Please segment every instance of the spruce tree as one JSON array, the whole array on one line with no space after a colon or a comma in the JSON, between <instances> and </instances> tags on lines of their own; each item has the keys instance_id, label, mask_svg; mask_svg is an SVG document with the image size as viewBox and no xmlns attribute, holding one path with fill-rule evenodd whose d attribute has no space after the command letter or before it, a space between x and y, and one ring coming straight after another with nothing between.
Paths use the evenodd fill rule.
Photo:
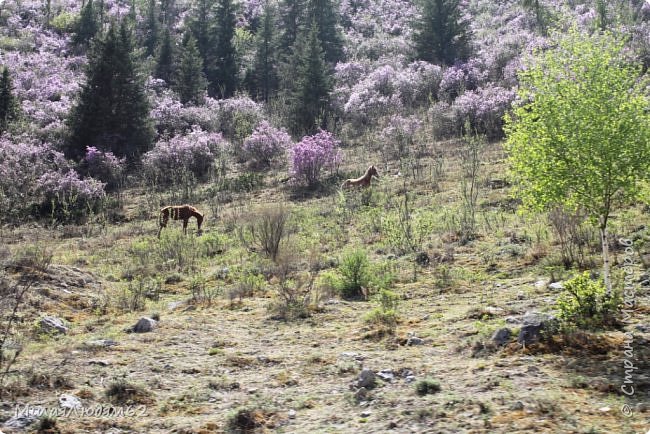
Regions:
<instances>
[{"instance_id":1,"label":"spruce tree","mask_svg":"<svg viewBox=\"0 0 650 434\"><path fill-rule=\"evenodd\" d=\"M154 76L163 80L168 84L171 83L174 70L173 61L174 63L174 49L169 29L164 29L161 44L155 69Z\"/></svg>"},{"instance_id":2,"label":"spruce tree","mask_svg":"<svg viewBox=\"0 0 650 434\"><path fill-rule=\"evenodd\" d=\"M281 0L280 7L280 27L283 31L279 39L279 47L285 59L289 57L293 46L299 34L301 29L304 25L305 9L306 9L305 0Z\"/></svg>"},{"instance_id":3,"label":"spruce tree","mask_svg":"<svg viewBox=\"0 0 650 434\"><path fill-rule=\"evenodd\" d=\"M312 22L310 28L299 36L296 42L296 59L295 63L296 69L295 85L290 98L292 123L291 128L294 134L312 133L319 127L324 127L326 115L329 103L329 96L332 86L332 82L326 62L321 43L318 38L319 30L316 23Z\"/></svg>"},{"instance_id":4,"label":"spruce tree","mask_svg":"<svg viewBox=\"0 0 650 434\"><path fill-rule=\"evenodd\" d=\"M153 56L158 43L159 31L159 27L158 16L156 6L156 0L149 0L147 11L146 23L144 31L144 40L145 56Z\"/></svg>"},{"instance_id":5,"label":"spruce tree","mask_svg":"<svg viewBox=\"0 0 650 434\"><path fill-rule=\"evenodd\" d=\"M276 90L278 85L277 68L277 45L275 28L276 24L275 15L275 10L267 1L261 20L261 26L256 37L256 51L252 75L257 97L267 102L272 93Z\"/></svg>"},{"instance_id":6,"label":"spruce tree","mask_svg":"<svg viewBox=\"0 0 650 434\"><path fill-rule=\"evenodd\" d=\"M416 24L414 39L418 59L434 63L450 65L459 60L465 60L469 55L469 32L467 23L461 20L461 12L459 6L459 0L424 0L424 4L421 18Z\"/></svg>"},{"instance_id":7,"label":"spruce tree","mask_svg":"<svg viewBox=\"0 0 650 434\"><path fill-rule=\"evenodd\" d=\"M96 35L99 30L99 25L96 12L94 7L93 0L88 0L88 2L81 10L79 20L76 25L73 41L76 45L88 46L93 37Z\"/></svg>"},{"instance_id":8,"label":"spruce tree","mask_svg":"<svg viewBox=\"0 0 650 434\"><path fill-rule=\"evenodd\" d=\"M214 65L214 70L210 70L208 77L210 84L211 95L216 95L222 98L228 98L235 94L238 83L238 73L234 43L234 39L236 27L235 5L233 0L218 0L216 9L217 23L214 34L216 42Z\"/></svg>"},{"instance_id":9,"label":"spruce tree","mask_svg":"<svg viewBox=\"0 0 650 434\"><path fill-rule=\"evenodd\" d=\"M184 104L188 103L198 105L202 103L204 94L206 90L206 80L203 71L203 63L196 42L191 32L187 32L184 37L183 44L183 48L175 79L174 89L178 92L181 102Z\"/></svg>"},{"instance_id":10,"label":"spruce tree","mask_svg":"<svg viewBox=\"0 0 650 434\"><path fill-rule=\"evenodd\" d=\"M8 68L5 67L0 78L0 133L4 132L7 128L10 122L16 119L18 115L18 106L14 95L13 94L13 89Z\"/></svg>"},{"instance_id":11,"label":"spruce tree","mask_svg":"<svg viewBox=\"0 0 650 434\"><path fill-rule=\"evenodd\" d=\"M332 0L310 0L308 8L307 23L315 22L318 26L319 32L318 37L322 45L326 62L332 65L343 59L343 39L338 27L339 16L338 15L338 10L335 4Z\"/></svg>"},{"instance_id":12,"label":"spruce tree","mask_svg":"<svg viewBox=\"0 0 650 434\"><path fill-rule=\"evenodd\" d=\"M68 118L69 136L65 146L66 155L79 160L84 154L87 146L95 146L105 151L110 151L119 156L125 156L132 160L148 150L153 138L153 129L149 116L149 108L142 81L136 72L132 51L132 36L125 20L121 25L111 24L105 36L94 45L89 57L86 73L86 79L77 101Z\"/></svg>"},{"instance_id":13,"label":"spruce tree","mask_svg":"<svg viewBox=\"0 0 650 434\"><path fill-rule=\"evenodd\" d=\"M192 11L188 22L188 26L197 42L197 46L203 60L204 68L204 72L209 79L212 80L214 67L213 68L215 54L214 53L215 48L214 37L211 24L214 20L214 0L197 0L196 4Z\"/></svg>"}]
</instances>

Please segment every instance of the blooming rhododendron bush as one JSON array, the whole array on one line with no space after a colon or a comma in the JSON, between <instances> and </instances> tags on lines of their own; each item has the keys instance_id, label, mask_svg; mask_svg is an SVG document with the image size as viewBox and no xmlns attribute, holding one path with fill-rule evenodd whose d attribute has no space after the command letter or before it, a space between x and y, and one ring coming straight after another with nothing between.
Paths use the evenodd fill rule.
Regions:
<instances>
[{"instance_id":1,"label":"blooming rhododendron bush","mask_svg":"<svg viewBox=\"0 0 650 434\"><path fill-rule=\"evenodd\" d=\"M336 170L342 159L342 155L339 149L340 141L334 138L332 134L326 131L321 131L316 134L310 136L306 136L291 149L291 171L296 180L306 183L310 187L316 186L321 180L323 169Z\"/></svg>"},{"instance_id":2,"label":"blooming rhododendron bush","mask_svg":"<svg viewBox=\"0 0 650 434\"><path fill-rule=\"evenodd\" d=\"M0 139L0 205L5 210L1 219L10 222L16 222L29 215L46 214L63 221L76 219L88 210L97 208L104 196L104 184L93 178L81 179L79 175L64 158L63 154L53 149L51 145L34 141L24 137L13 138L3 135Z\"/></svg>"}]
</instances>

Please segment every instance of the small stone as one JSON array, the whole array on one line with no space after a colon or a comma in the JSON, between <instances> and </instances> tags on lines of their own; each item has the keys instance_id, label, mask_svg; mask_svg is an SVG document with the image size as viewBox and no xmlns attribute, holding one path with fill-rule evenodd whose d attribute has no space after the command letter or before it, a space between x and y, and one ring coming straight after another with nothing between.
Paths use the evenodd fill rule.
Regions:
<instances>
[{"instance_id":1,"label":"small stone","mask_svg":"<svg viewBox=\"0 0 650 434\"><path fill-rule=\"evenodd\" d=\"M93 360L89 360L88 363L90 365L96 365L104 367L108 366L111 364L107 361L105 360L91 359Z\"/></svg>"},{"instance_id":2,"label":"small stone","mask_svg":"<svg viewBox=\"0 0 650 434\"><path fill-rule=\"evenodd\" d=\"M544 280L539 280L535 282L534 286L539 289L544 288L546 286L547 282Z\"/></svg>"},{"instance_id":3,"label":"small stone","mask_svg":"<svg viewBox=\"0 0 650 434\"><path fill-rule=\"evenodd\" d=\"M599 408L599 411L603 412L607 412L611 411L611 408L606 406L604 407Z\"/></svg>"},{"instance_id":4,"label":"small stone","mask_svg":"<svg viewBox=\"0 0 650 434\"><path fill-rule=\"evenodd\" d=\"M524 405L523 402L519 401L516 401L510 406L510 410L515 411L519 411L524 409Z\"/></svg>"},{"instance_id":5,"label":"small stone","mask_svg":"<svg viewBox=\"0 0 650 434\"><path fill-rule=\"evenodd\" d=\"M564 286L562 282L553 282L548 285L549 288L555 290L560 290L564 289Z\"/></svg>"},{"instance_id":6,"label":"small stone","mask_svg":"<svg viewBox=\"0 0 650 434\"><path fill-rule=\"evenodd\" d=\"M34 423L38 421L41 415L45 414L45 409L41 407L28 406L24 412L17 414L12 417L3 424L3 427L17 429L21 430L26 428Z\"/></svg>"},{"instance_id":7,"label":"small stone","mask_svg":"<svg viewBox=\"0 0 650 434\"><path fill-rule=\"evenodd\" d=\"M372 370L368 369L364 369L359 375L356 384L358 388L364 387L371 390L375 385L375 374Z\"/></svg>"},{"instance_id":8,"label":"small stone","mask_svg":"<svg viewBox=\"0 0 650 434\"><path fill-rule=\"evenodd\" d=\"M360 413L360 415L361 417L366 418L370 416L371 416L372 412L368 410L366 410Z\"/></svg>"},{"instance_id":9,"label":"small stone","mask_svg":"<svg viewBox=\"0 0 650 434\"><path fill-rule=\"evenodd\" d=\"M40 321L40 327L45 331L49 333L58 333L67 334L68 328L64 325L62 320L58 318L50 316L45 316Z\"/></svg>"},{"instance_id":10,"label":"small stone","mask_svg":"<svg viewBox=\"0 0 650 434\"><path fill-rule=\"evenodd\" d=\"M118 344L119 343L111 339L97 339L99 340L94 340L86 342L86 346L93 347L104 347L117 346Z\"/></svg>"},{"instance_id":11,"label":"small stone","mask_svg":"<svg viewBox=\"0 0 650 434\"><path fill-rule=\"evenodd\" d=\"M82 404L80 399L72 395L66 394L64 394L59 397L59 406L62 408L77 409L82 407Z\"/></svg>"},{"instance_id":12,"label":"small stone","mask_svg":"<svg viewBox=\"0 0 650 434\"><path fill-rule=\"evenodd\" d=\"M418 337L413 336L408 338L406 344L408 346L415 346L422 345L424 344L424 340Z\"/></svg>"},{"instance_id":13,"label":"small stone","mask_svg":"<svg viewBox=\"0 0 650 434\"><path fill-rule=\"evenodd\" d=\"M492 342L499 346L505 345L510 340L511 334L511 330L508 328L502 328L496 331L495 331L491 338Z\"/></svg>"},{"instance_id":14,"label":"small stone","mask_svg":"<svg viewBox=\"0 0 650 434\"><path fill-rule=\"evenodd\" d=\"M526 295L523 291L519 291L521 292L518 292L516 297L518 301L519 300L523 300L526 299L527 296Z\"/></svg>"},{"instance_id":15,"label":"small stone","mask_svg":"<svg viewBox=\"0 0 650 434\"><path fill-rule=\"evenodd\" d=\"M135 325L130 328L129 331L135 333L145 333L153 331L157 325L157 321L147 317L141 317Z\"/></svg>"},{"instance_id":16,"label":"small stone","mask_svg":"<svg viewBox=\"0 0 650 434\"><path fill-rule=\"evenodd\" d=\"M291 419L295 419L296 415L296 411L292 409L288 411L288 418Z\"/></svg>"},{"instance_id":17,"label":"small stone","mask_svg":"<svg viewBox=\"0 0 650 434\"><path fill-rule=\"evenodd\" d=\"M383 380L388 382L392 382L394 379L394 374L392 370L388 369L378 372L376 375Z\"/></svg>"}]
</instances>

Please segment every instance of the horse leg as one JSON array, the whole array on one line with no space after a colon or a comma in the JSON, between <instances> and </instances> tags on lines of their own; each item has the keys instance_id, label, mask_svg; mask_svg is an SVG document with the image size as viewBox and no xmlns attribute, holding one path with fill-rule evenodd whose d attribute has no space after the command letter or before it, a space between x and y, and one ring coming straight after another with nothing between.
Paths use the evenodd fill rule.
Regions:
<instances>
[{"instance_id":1,"label":"horse leg","mask_svg":"<svg viewBox=\"0 0 650 434\"><path fill-rule=\"evenodd\" d=\"M183 219L183 231L186 236L187 233L188 219Z\"/></svg>"}]
</instances>

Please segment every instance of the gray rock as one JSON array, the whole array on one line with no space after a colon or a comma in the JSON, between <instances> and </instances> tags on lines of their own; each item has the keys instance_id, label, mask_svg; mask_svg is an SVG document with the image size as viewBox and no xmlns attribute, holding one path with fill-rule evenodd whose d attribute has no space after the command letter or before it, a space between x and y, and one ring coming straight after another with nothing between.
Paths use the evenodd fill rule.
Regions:
<instances>
[{"instance_id":1,"label":"gray rock","mask_svg":"<svg viewBox=\"0 0 650 434\"><path fill-rule=\"evenodd\" d=\"M543 330L547 330L551 324L555 322L555 317L551 315L539 312L526 312L522 319L523 325L520 330L518 338L518 342L523 345L528 345L539 341Z\"/></svg>"},{"instance_id":2,"label":"gray rock","mask_svg":"<svg viewBox=\"0 0 650 434\"><path fill-rule=\"evenodd\" d=\"M392 370L388 369L379 372L375 375L381 379L388 382L392 382L394 380L395 376Z\"/></svg>"},{"instance_id":3,"label":"gray rock","mask_svg":"<svg viewBox=\"0 0 650 434\"><path fill-rule=\"evenodd\" d=\"M135 333L145 333L153 331L157 325L157 321L147 317L141 317L135 325L131 327L128 331Z\"/></svg>"},{"instance_id":4,"label":"gray rock","mask_svg":"<svg viewBox=\"0 0 650 434\"><path fill-rule=\"evenodd\" d=\"M555 290L560 290L564 289L564 286L562 282L553 282L548 285L549 288Z\"/></svg>"},{"instance_id":5,"label":"gray rock","mask_svg":"<svg viewBox=\"0 0 650 434\"><path fill-rule=\"evenodd\" d=\"M291 419L295 419L296 415L296 411L292 409L288 411L288 418Z\"/></svg>"},{"instance_id":6,"label":"gray rock","mask_svg":"<svg viewBox=\"0 0 650 434\"><path fill-rule=\"evenodd\" d=\"M25 429L39 420L40 417L45 413L45 409L42 407L30 406L26 406L23 412L22 409L18 409L19 413L15 415L6 421L3 425L4 428L8 428L21 430Z\"/></svg>"},{"instance_id":7,"label":"gray rock","mask_svg":"<svg viewBox=\"0 0 650 434\"><path fill-rule=\"evenodd\" d=\"M646 325L640 324L635 326L635 328L639 331L643 333L650 333L650 325Z\"/></svg>"},{"instance_id":8,"label":"gray rock","mask_svg":"<svg viewBox=\"0 0 650 434\"><path fill-rule=\"evenodd\" d=\"M519 324L521 323L521 319L513 316L509 316L505 318L505 322L509 324Z\"/></svg>"},{"instance_id":9,"label":"gray rock","mask_svg":"<svg viewBox=\"0 0 650 434\"><path fill-rule=\"evenodd\" d=\"M76 409L82 407L82 403L81 400L73 395L65 394L64 394L59 397L59 406L62 408Z\"/></svg>"},{"instance_id":10,"label":"gray rock","mask_svg":"<svg viewBox=\"0 0 650 434\"><path fill-rule=\"evenodd\" d=\"M495 331L491 338L492 342L494 342L496 345L501 346L505 345L510 339L511 335L511 330L508 328L502 328L496 331Z\"/></svg>"},{"instance_id":11,"label":"gray rock","mask_svg":"<svg viewBox=\"0 0 650 434\"><path fill-rule=\"evenodd\" d=\"M521 291L519 292L518 292L516 297L518 301L519 300L523 300L527 298L526 294L522 291Z\"/></svg>"},{"instance_id":12,"label":"gray rock","mask_svg":"<svg viewBox=\"0 0 650 434\"><path fill-rule=\"evenodd\" d=\"M407 338L406 346L413 346L422 345L426 342L424 340L418 337L414 336Z\"/></svg>"},{"instance_id":13,"label":"gray rock","mask_svg":"<svg viewBox=\"0 0 650 434\"><path fill-rule=\"evenodd\" d=\"M524 409L524 405L523 402L519 401L516 401L510 406L510 410L516 411L518 410L522 410Z\"/></svg>"},{"instance_id":14,"label":"gray rock","mask_svg":"<svg viewBox=\"0 0 650 434\"><path fill-rule=\"evenodd\" d=\"M111 339L99 339L97 340L88 341L84 344L89 347L104 347L117 346L118 344L119 343Z\"/></svg>"},{"instance_id":15,"label":"gray rock","mask_svg":"<svg viewBox=\"0 0 650 434\"><path fill-rule=\"evenodd\" d=\"M167 308L168 306L168 310L173 311L185 305L185 301L176 301L172 302L169 302Z\"/></svg>"},{"instance_id":16,"label":"gray rock","mask_svg":"<svg viewBox=\"0 0 650 434\"><path fill-rule=\"evenodd\" d=\"M360 388L364 387L368 389L372 389L375 385L376 375L372 370L368 369L364 369L359 375L357 379L356 386Z\"/></svg>"},{"instance_id":17,"label":"gray rock","mask_svg":"<svg viewBox=\"0 0 650 434\"><path fill-rule=\"evenodd\" d=\"M367 410L366 410L360 413L360 415L361 417L366 418L372 415L371 411Z\"/></svg>"},{"instance_id":18,"label":"gray rock","mask_svg":"<svg viewBox=\"0 0 650 434\"><path fill-rule=\"evenodd\" d=\"M407 375L405 378L405 382L408 383L412 383L416 381L416 377L413 375Z\"/></svg>"},{"instance_id":19,"label":"gray rock","mask_svg":"<svg viewBox=\"0 0 650 434\"><path fill-rule=\"evenodd\" d=\"M40 328L49 333L58 333L67 334L68 328L64 324L62 320L56 317L47 316L40 319Z\"/></svg>"}]
</instances>

